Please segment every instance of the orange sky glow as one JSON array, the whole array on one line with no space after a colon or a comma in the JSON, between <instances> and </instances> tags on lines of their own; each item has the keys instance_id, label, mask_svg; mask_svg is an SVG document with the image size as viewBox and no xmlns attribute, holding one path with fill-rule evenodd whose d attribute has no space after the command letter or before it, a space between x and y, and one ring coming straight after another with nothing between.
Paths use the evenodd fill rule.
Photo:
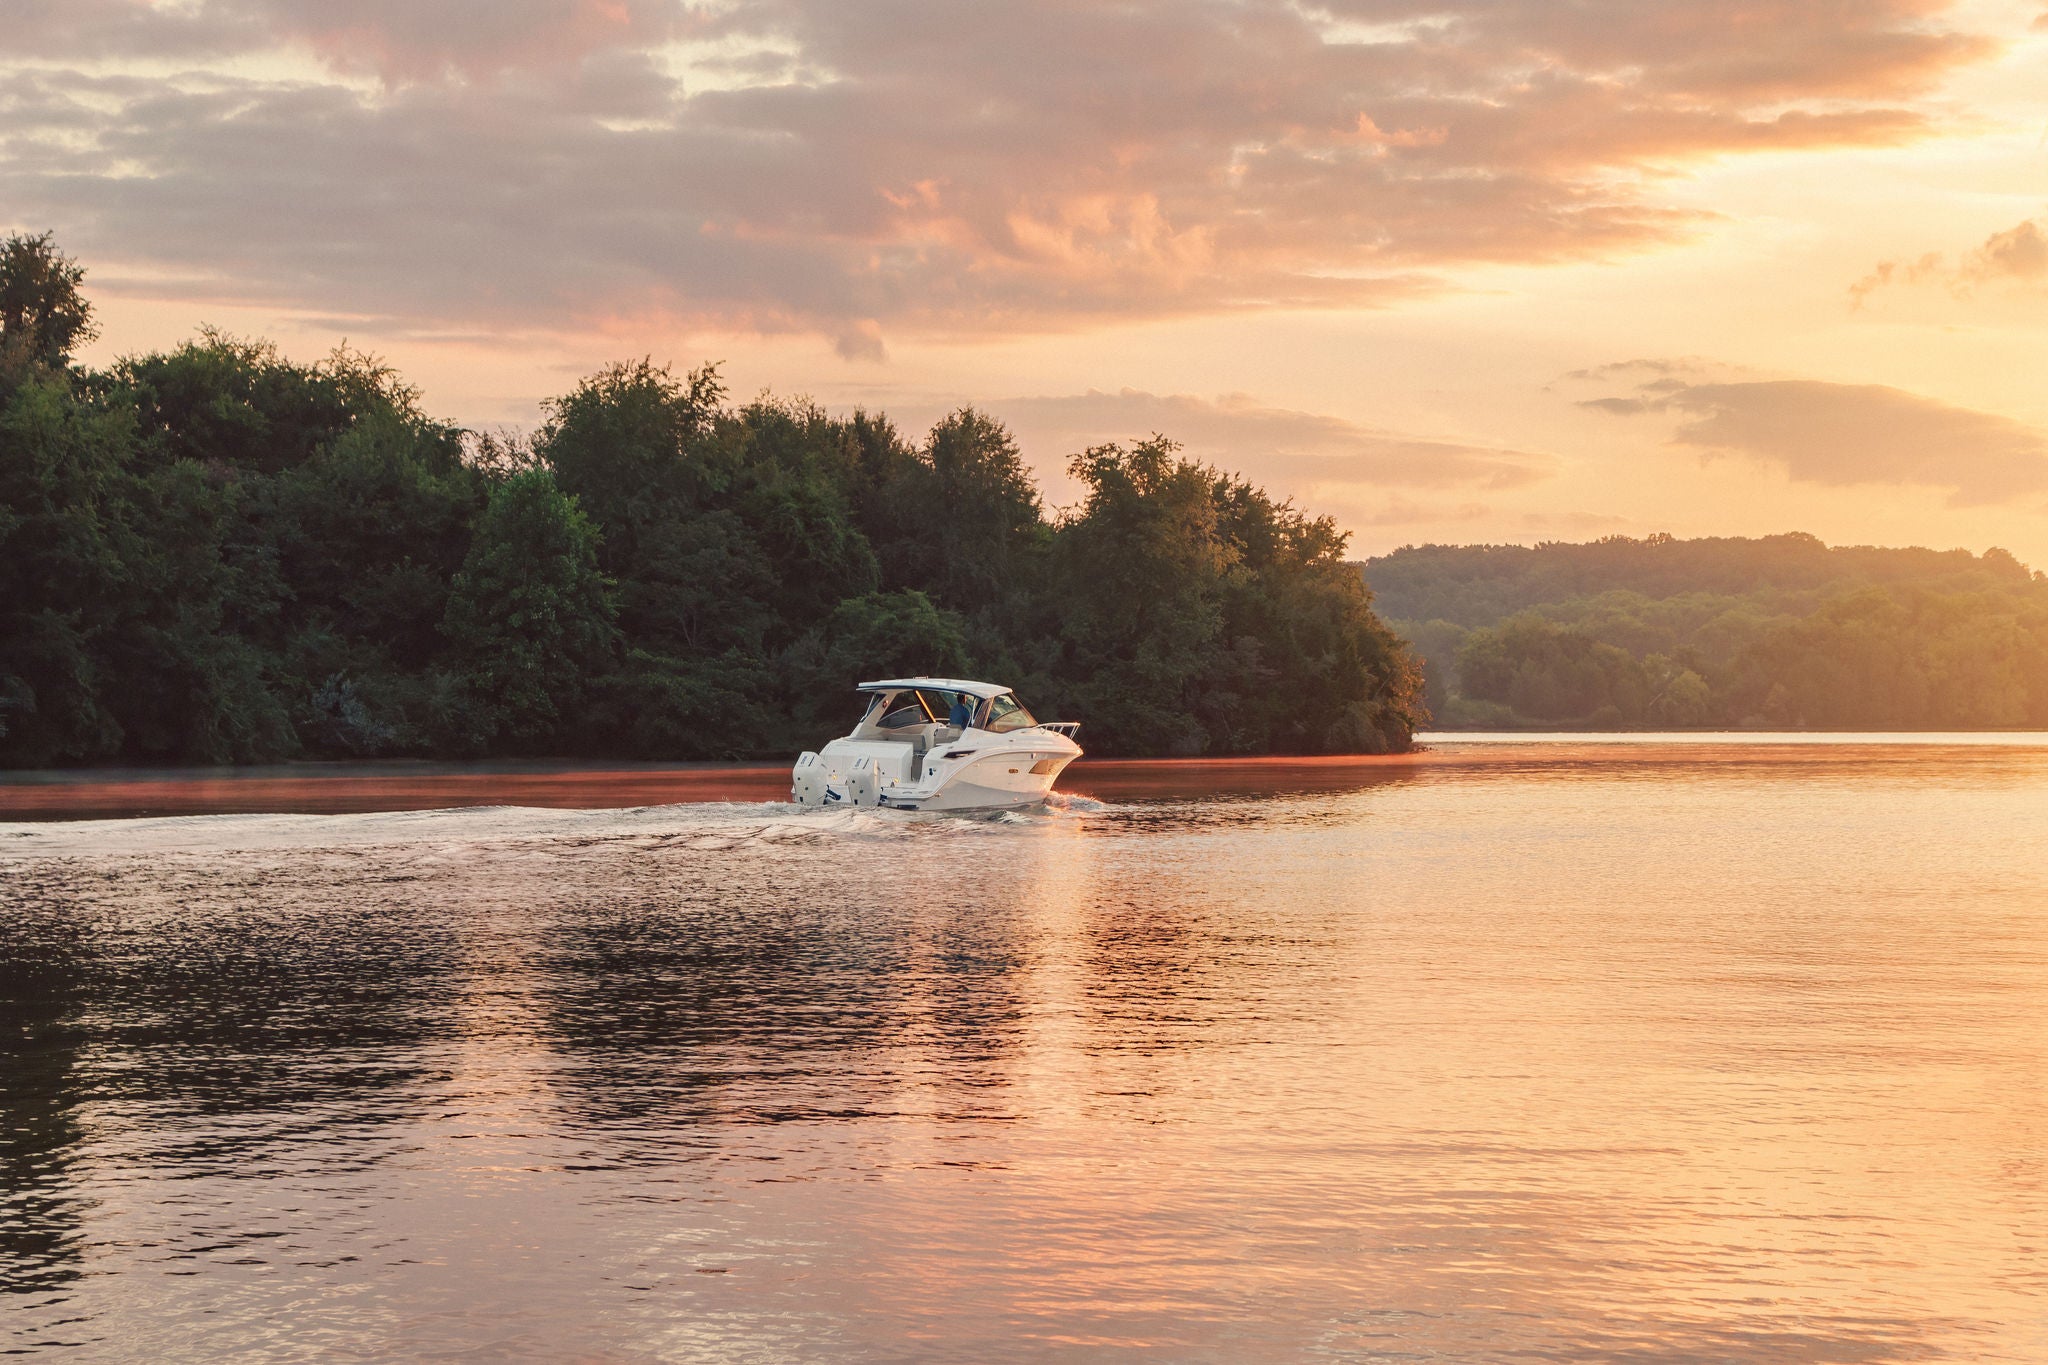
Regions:
<instances>
[{"instance_id":1,"label":"orange sky glow","mask_svg":"<svg viewBox=\"0 0 2048 1365\"><path fill-rule=\"evenodd\" d=\"M1346 527L1359 554L1411 543L1811 531L1832 542L2005 548L2048 567L2048 19L2042 0L1182 0L1153 2L506 0L484 9L443 0L22 0L0 48L0 229L50 230L84 263L105 330L88 359L176 344L204 321L314 359L345 338L404 370L435 414L468 424L531 426L543 399L614 358L721 362L730 387L886 410L910 433L965 402L1007 421L1056 504L1072 495L1060 468L1082 445L1161 432Z\"/></svg>"}]
</instances>

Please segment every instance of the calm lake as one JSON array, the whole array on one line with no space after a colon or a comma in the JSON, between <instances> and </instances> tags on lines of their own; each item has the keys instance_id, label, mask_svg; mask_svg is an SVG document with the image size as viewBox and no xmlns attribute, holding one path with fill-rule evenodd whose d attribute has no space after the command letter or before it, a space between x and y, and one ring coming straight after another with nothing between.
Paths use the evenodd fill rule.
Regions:
<instances>
[{"instance_id":1,"label":"calm lake","mask_svg":"<svg viewBox=\"0 0 2048 1365\"><path fill-rule=\"evenodd\" d=\"M81 1360L1135 1360L2048 1361L2048 748L2038 736L1814 742L1444 740L1420 763L1080 766L1055 809L997 818L922 817L728 800L601 811L521 808L0 823L0 1348Z\"/></svg>"}]
</instances>

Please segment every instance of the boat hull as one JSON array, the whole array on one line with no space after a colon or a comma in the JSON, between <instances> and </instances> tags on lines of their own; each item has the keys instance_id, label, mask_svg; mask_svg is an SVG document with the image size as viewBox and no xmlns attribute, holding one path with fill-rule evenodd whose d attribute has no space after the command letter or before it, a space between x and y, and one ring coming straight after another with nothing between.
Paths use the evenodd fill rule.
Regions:
<instances>
[{"instance_id":1,"label":"boat hull","mask_svg":"<svg viewBox=\"0 0 2048 1365\"><path fill-rule=\"evenodd\" d=\"M915 789L883 790L878 803L892 808L926 811L963 811L1013 809L1041 803L1049 796L1061 772L1076 755L1056 755L1037 752L1011 756L995 755L979 760L950 776L944 783L927 794Z\"/></svg>"},{"instance_id":2,"label":"boat hull","mask_svg":"<svg viewBox=\"0 0 2048 1365\"><path fill-rule=\"evenodd\" d=\"M1047 798L1065 767L1082 751L1063 735L1045 733L949 763L936 755L917 781L908 780L887 757L873 752L874 746L834 743L815 753L805 752L792 771L792 799L806 806L853 806L941 812L1012 809L1040 803Z\"/></svg>"}]
</instances>

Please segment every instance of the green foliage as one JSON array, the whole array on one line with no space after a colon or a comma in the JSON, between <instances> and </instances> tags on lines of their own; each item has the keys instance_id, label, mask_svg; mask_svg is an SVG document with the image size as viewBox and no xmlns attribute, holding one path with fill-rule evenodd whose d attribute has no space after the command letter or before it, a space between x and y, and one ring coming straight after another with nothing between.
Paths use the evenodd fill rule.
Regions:
<instances>
[{"instance_id":1,"label":"green foliage","mask_svg":"<svg viewBox=\"0 0 2048 1365\"><path fill-rule=\"evenodd\" d=\"M553 404L535 443L536 454L603 530L602 567L619 582L620 623L629 645L655 656L706 657L735 650L758 655L776 622L766 600L778 589L776 568L731 496L745 471L730 442L719 439L721 387L713 370L700 370L679 381L666 369L644 361L605 369Z\"/></svg>"},{"instance_id":2,"label":"green foliage","mask_svg":"<svg viewBox=\"0 0 2048 1365\"><path fill-rule=\"evenodd\" d=\"M851 517L843 484L842 425L812 405L759 400L719 424L720 443L739 472L730 484L728 503L759 559L774 568L765 596L769 626L765 637L769 647L779 647L831 614L841 600L873 591L879 584L879 566L868 539Z\"/></svg>"},{"instance_id":3,"label":"green foliage","mask_svg":"<svg viewBox=\"0 0 2048 1365\"><path fill-rule=\"evenodd\" d=\"M843 706L846 693L859 682L876 677L923 675L956 676L971 666L958 615L937 607L926 595L913 589L892 593L874 593L841 601L829 617L788 652L785 659L802 694L830 692L833 704Z\"/></svg>"},{"instance_id":4,"label":"green foliage","mask_svg":"<svg viewBox=\"0 0 2048 1365\"><path fill-rule=\"evenodd\" d=\"M29 766L97 758L119 751L123 732L107 703L110 690L97 646L119 606L124 579L121 483L124 460L132 444L132 423L125 414L83 400L65 375L41 374L22 383L0 409L0 708L7 727L0 748L9 764Z\"/></svg>"},{"instance_id":5,"label":"green foliage","mask_svg":"<svg viewBox=\"0 0 2048 1365\"><path fill-rule=\"evenodd\" d=\"M456 433L419 416L410 393L373 360L344 351L313 367L291 365L270 348L210 334L170 354L129 358L104 373L77 375L46 369L22 382L0 406L0 534L7 537L5 604L0 606L0 701L8 720L0 761L22 764L121 758L190 762L239 762L302 755L422 751L446 594L487 491L486 475L464 463Z\"/></svg>"},{"instance_id":6,"label":"green foliage","mask_svg":"<svg viewBox=\"0 0 2048 1365\"><path fill-rule=\"evenodd\" d=\"M1741 723L1836 728L2016 728L2048 725L2048 592L1942 594L1923 588L1866 589L1837 599L1809 618L1783 623L1757 637L1734 658L1723 680L1724 710Z\"/></svg>"},{"instance_id":7,"label":"green foliage","mask_svg":"<svg viewBox=\"0 0 2048 1365\"><path fill-rule=\"evenodd\" d=\"M56 249L51 232L37 235L13 234L0 241L0 394L21 378L38 370L61 370L68 366L74 350L97 337L91 307L79 290L86 271Z\"/></svg>"},{"instance_id":8,"label":"green foliage","mask_svg":"<svg viewBox=\"0 0 2048 1365\"><path fill-rule=\"evenodd\" d=\"M597 567L597 530L546 469L516 475L494 490L449 594L443 628L456 678L443 715L444 731L455 748L475 753L500 748L532 753L558 743L582 704L591 678L605 672L614 646L616 613L608 582Z\"/></svg>"},{"instance_id":9,"label":"green foliage","mask_svg":"<svg viewBox=\"0 0 2048 1365\"><path fill-rule=\"evenodd\" d=\"M845 727L845 689L865 676L921 671L979 675L1017 686L1040 713L1082 720L1095 753L1254 753L1400 750L1432 713L1455 726L2015 727L2048 725L2048 582L2006 553L1830 547L1805 534L1746 539L1609 538L1586 545L1408 547L1357 569L1334 526L1181 456L1166 438L1092 448L1072 458L1081 505L1049 520L1013 439L992 416L962 408L913 444L881 416L765 397L733 407L713 367L678 374L645 360L607 367L553 402L531 441L462 432L431 420L388 366L345 348L310 366L210 329L186 345L84 372L71 353L94 333L80 269L46 235L0 241L0 764L120 761L239 762L305 756L561 751L655 759L781 754Z\"/></svg>"},{"instance_id":10,"label":"green foliage","mask_svg":"<svg viewBox=\"0 0 2048 1365\"><path fill-rule=\"evenodd\" d=\"M1310 519L1236 480L1175 456L1174 443L1158 437L1129 447L1102 445L1073 458L1069 471L1089 489L1083 505L1060 525L1050 553L1061 650L1052 666L1051 694L1088 718L1091 745L1112 753L1378 752L1405 747L1426 714L1420 702L1420 675L1402 644L1374 615L1362 583L1342 559L1344 540L1327 519Z\"/></svg>"},{"instance_id":11,"label":"green foliage","mask_svg":"<svg viewBox=\"0 0 2048 1365\"><path fill-rule=\"evenodd\" d=\"M128 521L132 534L124 555L126 574L121 604L101 642L108 674L128 684L110 691L110 703L124 730L123 750L132 755L188 763L239 763L275 757L294 747L286 706L267 683L265 656L255 644L224 629L230 581L220 552L237 525L234 491L217 483L191 462L180 463L130 481Z\"/></svg>"},{"instance_id":12,"label":"green foliage","mask_svg":"<svg viewBox=\"0 0 2048 1365\"><path fill-rule=\"evenodd\" d=\"M1679 540L1662 533L1639 539L1613 535L1587 544L1548 543L1536 546L1410 546L1367 562L1366 574L1388 616L1417 622L1437 617L1469 627L1494 624L1525 609L1593 598L1615 590L1658 601L1695 593L1719 598L1811 603L1813 594L1833 595L1845 587L1915 584L1957 587L2026 585L2032 575L2004 550L1973 557L1968 551L1827 546L1811 534L1794 533L1758 538L1711 538Z\"/></svg>"},{"instance_id":13,"label":"green foliage","mask_svg":"<svg viewBox=\"0 0 2048 1365\"><path fill-rule=\"evenodd\" d=\"M811 403L763 398L733 407L711 367L679 375L645 360L605 368L551 404L532 440L460 432L423 416L417 395L376 359L344 349L311 366L217 331L89 373L68 366L68 347L90 334L76 269L43 238L10 241L0 275L0 318L16 361L0 378L0 764L132 760L221 763L299 757L560 752L656 759L784 755L847 727L854 682L897 672L983 676L1019 687L1041 714L1083 720L1094 752L1237 753L1401 749L1424 717L1421 674L1343 558L1343 536L1243 483L1181 459L1164 439L1086 451L1072 466L1090 494L1072 515L1049 521L1013 438L993 417L962 408L913 445L876 413L837 418Z\"/></svg>"},{"instance_id":14,"label":"green foliage","mask_svg":"<svg viewBox=\"0 0 2048 1365\"><path fill-rule=\"evenodd\" d=\"M781 718L775 704L778 689L766 663L756 655L735 647L716 655L666 654L643 648L628 648L621 667L594 680L592 707L581 730L584 750L639 758L728 759L781 751L774 742Z\"/></svg>"},{"instance_id":15,"label":"green foliage","mask_svg":"<svg viewBox=\"0 0 2048 1365\"><path fill-rule=\"evenodd\" d=\"M812 747L821 736L845 730L849 694L859 682L875 678L923 675L947 677L969 675L974 667L959 614L939 608L921 591L907 590L873 594L841 601L826 620L799 639L780 658L778 671L789 691L790 712L797 726L788 743Z\"/></svg>"},{"instance_id":16,"label":"green foliage","mask_svg":"<svg viewBox=\"0 0 2048 1365\"><path fill-rule=\"evenodd\" d=\"M1232 549L1220 539L1210 477L1197 466L1173 458L1173 443L1156 438L1128 449L1110 444L1073 457L1068 472L1089 488L1083 507L1062 526L1054 552L1055 597L1070 604L1062 630L1067 694L1090 720L1091 738L1114 749L1191 754L1207 749L1210 735L1190 725L1197 700L1198 676L1224 631L1219 589Z\"/></svg>"},{"instance_id":17,"label":"green foliage","mask_svg":"<svg viewBox=\"0 0 2048 1365\"><path fill-rule=\"evenodd\" d=\"M997 421L971 408L962 408L936 424L918 455L895 462L887 489L892 519L876 538L887 545L887 580L893 585L916 584L964 612L997 609L1030 584L1048 537L1040 500L1013 439Z\"/></svg>"},{"instance_id":18,"label":"green foliage","mask_svg":"<svg viewBox=\"0 0 2048 1365\"><path fill-rule=\"evenodd\" d=\"M1809 536L1779 536L1756 541L1610 538L1587 546L1424 548L1401 550L1366 568L1402 610L1463 613L1401 625L1428 661L1438 714L1453 728L1545 725L1578 727L1995 728L2048 726L2048 583L2005 552L1831 549Z\"/></svg>"},{"instance_id":19,"label":"green foliage","mask_svg":"<svg viewBox=\"0 0 2048 1365\"><path fill-rule=\"evenodd\" d=\"M270 475L295 468L373 414L427 427L413 406L417 396L376 360L342 348L320 364L301 367L282 358L271 343L242 340L209 328L197 339L170 352L125 358L99 380L120 392L137 413L144 461L161 465L182 459Z\"/></svg>"}]
</instances>

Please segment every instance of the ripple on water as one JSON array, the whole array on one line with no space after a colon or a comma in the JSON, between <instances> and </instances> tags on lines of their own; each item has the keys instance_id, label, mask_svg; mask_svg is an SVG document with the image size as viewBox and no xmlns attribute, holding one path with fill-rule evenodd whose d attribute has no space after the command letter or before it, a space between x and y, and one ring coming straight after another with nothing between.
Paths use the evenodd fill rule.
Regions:
<instances>
[{"instance_id":1,"label":"ripple on water","mask_svg":"<svg viewBox=\"0 0 2048 1365\"><path fill-rule=\"evenodd\" d=\"M0 1333L15 1350L67 1342L75 1359L1043 1357L1838 1361L2042 1359L2042 1269L2025 1248L2044 1220L2048 969L2047 755L1762 754L1734 763L1558 757L1534 745L1505 762L1270 784L1270 789L1057 799L1042 810L968 819L731 803L589 812L501 808L341 817L233 816L0 827L7 1023L0 1161Z\"/></svg>"}]
</instances>

